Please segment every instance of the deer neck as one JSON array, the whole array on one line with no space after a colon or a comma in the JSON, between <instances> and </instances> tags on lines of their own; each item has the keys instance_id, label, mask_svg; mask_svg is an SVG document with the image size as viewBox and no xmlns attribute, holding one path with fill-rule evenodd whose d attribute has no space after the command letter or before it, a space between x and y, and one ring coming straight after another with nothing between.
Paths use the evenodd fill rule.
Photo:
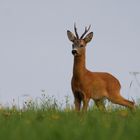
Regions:
<instances>
[{"instance_id":1,"label":"deer neck","mask_svg":"<svg viewBox=\"0 0 140 140\"><path fill-rule=\"evenodd\" d=\"M77 78L80 79L82 78L86 71L85 57L85 54L80 55L82 56L75 56L74 59L73 72L73 77L77 79Z\"/></svg>"}]
</instances>

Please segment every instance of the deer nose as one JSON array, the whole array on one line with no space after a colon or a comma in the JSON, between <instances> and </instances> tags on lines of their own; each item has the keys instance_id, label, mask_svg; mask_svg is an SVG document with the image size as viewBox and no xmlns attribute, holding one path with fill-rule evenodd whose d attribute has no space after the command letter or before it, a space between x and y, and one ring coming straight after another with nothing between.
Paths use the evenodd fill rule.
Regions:
<instances>
[{"instance_id":1,"label":"deer nose","mask_svg":"<svg viewBox=\"0 0 140 140\"><path fill-rule=\"evenodd\" d=\"M72 50L72 54L75 55L77 54L77 50Z\"/></svg>"}]
</instances>

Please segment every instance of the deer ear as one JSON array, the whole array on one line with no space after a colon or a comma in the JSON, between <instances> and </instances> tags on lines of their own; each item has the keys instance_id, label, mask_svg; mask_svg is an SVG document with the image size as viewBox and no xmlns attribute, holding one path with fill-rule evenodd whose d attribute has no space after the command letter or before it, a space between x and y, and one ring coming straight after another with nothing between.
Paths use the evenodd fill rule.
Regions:
<instances>
[{"instance_id":1,"label":"deer ear","mask_svg":"<svg viewBox=\"0 0 140 140\"><path fill-rule=\"evenodd\" d=\"M87 35L86 36L84 39L85 43L88 43L92 40L93 36L93 32L91 32Z\"/></svg>"},{"instance_id":2,"label":"deer ear","mask_svg":"<svg viewBox=\"0 0 140 140\"><path fill-rule=\"evenodd\" d=\"M76 38L74 34L68 30L67 33L68 39L73 42L74 42L74 41Z\"/></svg>"}]
</instances>

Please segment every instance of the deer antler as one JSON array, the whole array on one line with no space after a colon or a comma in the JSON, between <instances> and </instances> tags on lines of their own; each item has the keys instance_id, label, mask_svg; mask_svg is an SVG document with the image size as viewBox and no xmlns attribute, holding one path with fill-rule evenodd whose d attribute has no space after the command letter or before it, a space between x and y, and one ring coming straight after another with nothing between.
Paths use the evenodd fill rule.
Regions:
<instances>
[{"instance_id":1,"label":"deer antler","mask_svg":"<svg viewBox=\"0 0 140 140\"><path fill-rule=\"evenodd\" d=\"M74 28L75 34L77 38L78 40L79 38L77 31L76 24L76 23L74 23Z\"/></svg>"},{"instance_id":2,"label":"deer antler","mask_svg":"<svg viewBox=\"0 0 140 140\"><path fill-rule=\"evenodd\" d=\"M88 28L86 27L85 26L85 31L84 32L80 38L81 40L90 29L91 25L90 24Z\"/></svg>"}]
</instances>

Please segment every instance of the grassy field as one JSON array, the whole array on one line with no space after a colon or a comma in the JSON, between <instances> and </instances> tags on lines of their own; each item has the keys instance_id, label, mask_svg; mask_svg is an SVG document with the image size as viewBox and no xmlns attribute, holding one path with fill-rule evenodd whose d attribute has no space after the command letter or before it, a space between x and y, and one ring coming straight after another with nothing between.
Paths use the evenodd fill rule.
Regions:
<instances>
[{"instance_id":1,"label":"grassy field","mask_svg":"<svg viewBox=\"0 0 140 140\"><path fill-rule=\"evenodd\" d=\"M129 110L122 108L113 109L113 108L106 112L101 112L95 108L91 109L85 113L80 112L78 113L66 108L62 110L62 109L58 108L56 104L52 104L48 106L48 104L44 105L45 101L41 106L37 108L34 103L27 103L24 109L20 110L13 106L11 109L5 108L1 108L0 113L0 140L136 140L140 139L140 108L138 107L135 112L130 112Z\"/></svg>"}]
</instances>

